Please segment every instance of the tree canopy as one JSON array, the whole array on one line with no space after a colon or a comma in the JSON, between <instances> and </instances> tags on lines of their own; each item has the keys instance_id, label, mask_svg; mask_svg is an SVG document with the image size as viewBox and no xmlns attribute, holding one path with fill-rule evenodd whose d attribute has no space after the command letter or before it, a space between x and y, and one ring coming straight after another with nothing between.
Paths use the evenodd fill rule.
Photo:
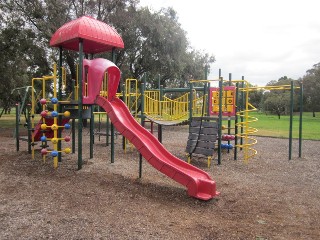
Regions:
<instances>
[{"instance_id":1,"label":"tree canopy","mask_svg":"<svg viewBox=\"0 0 320 240\"><path fill-rule=\"evenodd\" d=\"M2 28L1 33L2 45L15 41L18 46L13 49L21 51L13 53L3 47L5 61L14 63L20 74L27 72L35 75L50 71L53 62L57 62L57 49L49 48L49 40L54 32L65 23L84 15L89 15L114 27L121 35L125 44L125 49L118 51L115 63L120 67L125 78L140 78L147 72L150 86L154 86L153 81L161 75L161 84L174 83L178 86L183 85L190 78L202 78L204 74L204 65L214 61L214 57L195 49L191 48L186 36L186 32L182 29L177 17L177 13L172 8L162 9L157 12L152 12L147 8L139 8L137 0L90 0L86 1L78 0L67 1L57 0L37 0L31 1L9 0L0 0L0 6L3 12L1 24ZM68 67L69 78L75 78L76 74L77 52L64 51L64 59ZM10 80L18 84L27 84L27 79L23 82L18 83L18 76L7 71L7 75L12 75ZM22 53L29 60L17 59L12 59ZM10 31L19 31L14 38L8 35ZM17 61L23 62L28 69L23 68ZM110 57L110 54L99 54L104 57ZM29 52L25 51L26 48L31 50ZM1 72L7 70L3 68Z\"/></svg>"},{"instance_id":2,"label":"tree canopy","mask_svg":"<svg viewBox=\"0 0 320 240\"><path fill-rule=\"evenodd\" d=\"M316 112L320 111L320 63L318 63L314 65L312 69L307 70L306 75L301 78L300 80L303 84L304 90L305 106L305 110L313 112L314 117Z\"/></svg>"}]
</instances>

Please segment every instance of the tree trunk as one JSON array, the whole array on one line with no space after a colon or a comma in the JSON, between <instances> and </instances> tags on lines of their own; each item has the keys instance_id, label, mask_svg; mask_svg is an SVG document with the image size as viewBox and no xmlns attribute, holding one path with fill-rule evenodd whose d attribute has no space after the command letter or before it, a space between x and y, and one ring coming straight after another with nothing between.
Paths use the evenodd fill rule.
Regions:
<instances>
[{"instance_id":1,"label":"tree trunk","mask_svg":"<svg viewBox=\"0 0 320 240\"><path fill-rule=\"evenodd\" d=\"M313 113L313 117L316 117L315 112L314 110Z\"/></svg>"}]
</instances>

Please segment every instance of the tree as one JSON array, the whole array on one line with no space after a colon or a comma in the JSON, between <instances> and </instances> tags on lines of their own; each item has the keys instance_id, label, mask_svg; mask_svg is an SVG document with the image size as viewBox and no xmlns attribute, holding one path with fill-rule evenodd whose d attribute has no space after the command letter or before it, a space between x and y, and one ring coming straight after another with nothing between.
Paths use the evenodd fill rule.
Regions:
<instances>
[{"instance_id":1,"label":"tree","mask_svg":"<svg viewBox=\"0 0 320 240\"><path fill-rule=\"evenodd\" d=\"M281 115L287 113L287 110L289 106L290 100L290 94L289 96L288 92L279 94L278 92L273 91L265 93L265 98L263 106L265 111L277 114L277 115L280 120Z\"/></svg>"},{"instance_id":2,"label":"tree","mask_svg":"<svg viewBox=\"0 0 320 240\"><path fill-rule=\"evenodd\" d=\"M152 12L147 8L137 8L138 0L87 0L89 1L77 0L66 1L58 0L38 0L30 1L8 0L0 0L0 6L5 20L8 24L14 20L22 22L21 29L31 33L35 36L32 40L33 45L39 49L37 58L31 57L34 61L28 61L29 66L34 66L34 69L39 69L39 63L35 62L36 59L42 59L41 63L45 64L46 68L40 68L49 72L53 62L57 62L58 53L58 49L53 49L49 47L49 41L52 35L60 26L69 21L84 15L88 15L103 21L112 26L119 32L123 39L125 44L125 49L117 52L115 62L121 69L124 77L137 78L141 78L144 74L148 73L148 84L153 88L160 73L161 79L161 84L165 86L168 84L178 86L185 86L188 79L193 78L203 78L204 72L204 66L214 61L213 57L207 54L191 48L187 40L185 31L181 27L178 21L176 12L171 8L161 10L157 12ZM64 51L63 57L68 66L67 71L69 80L75 79L76 73L77 53L70 51ZM107 53L96 56L102 56L110 59L110 54Z\"/></svg>"},{"instance_id":3,"label":"tree","mask_svg":"<svg viewBox=\"0 0 320 240\"><path fill-rule=\"evenodd\" d=\"M250 104L251 104L258 109L262 109L263 108L263 104L262 100L263 100L264 91L262 90L258 90L254 91L251 91L249 94L249 100Z\"/></svg>"},{"instance_id":4,"label":"tree","mask_svg":"<svg viewBox=\"0 0 320 240\"><path fill-rule=\"evenodd\" d=\"M290 110L290 100L291 102L290 94L290 90L281 89L277 89L277 90L266 91L263 95L262 104L263 110L266 112L270 112L278 115L279 120L282 114L288 114ZM294 87L299 85L298 81L292 79L285 76L283 77L279 78L278 81L271 81L265 86L273 86L290 85L292 80L293 82L294 80ZM293 99L294 103L298 103L298 96L299 95L295 94ZM295 106L298 104L293 104ZM297 106L296 109L294 110L297 110Z\"/></svg>"},{"instance_id":5,"label":"tree","mask_svg":"<svg viewBox=\"0 0 320 240\"><path fill-rule=\"evenodd\" d=\"M320 63L313 65L313 69L307 70L306 75L299 81L303 83L304 90L305 108L306 111L312 111L313 113L313 117L315 117L315 112L320 111L320 103L319 105L320 99Z\"/></svg>"},{"instance_id":6,"label":"tree","mask_svg":"<svg viewBox=\"0 0 320 240\"><path fill-rule=\"evenodd\" d=\"M35 34L29 29L25 29L25 22L20 18L13 15L10 19L6 19L7 16L3 16L2 28L0 31L0 49L1 53L0 58L1 63L0 68L0 102L5 111L12 107L12 104L16 101L11 94L12 89L23 86L30 85L30 80L33 74L37 74L41 76L48 72L46 59L44 59L44 50L36 44L37 38Z\"/></svg>"},{"instance_id":7,"label":"tree","mask_svg":"<svg viewBox=\"0 0 320 240\"><path fill-rule=\"evenodd\" d=\"M139 79L146 73L148 73L148 83L150 87L156 87L160 75L160 84L166 87L169 84L177 87L186 86L186 80L193 78L203 78L205 65L215 61L213 57L191 48L187 39L184 31L178 21L176 12L172 8L164 9L153 13L147 8L138 9L131 7L126 10L120 10L117 15L112 16L111 20L122 36L125 43L125 50L120 52L117 62L121 68L124 75L133 78Z\"/></svg>"}]
</instances>

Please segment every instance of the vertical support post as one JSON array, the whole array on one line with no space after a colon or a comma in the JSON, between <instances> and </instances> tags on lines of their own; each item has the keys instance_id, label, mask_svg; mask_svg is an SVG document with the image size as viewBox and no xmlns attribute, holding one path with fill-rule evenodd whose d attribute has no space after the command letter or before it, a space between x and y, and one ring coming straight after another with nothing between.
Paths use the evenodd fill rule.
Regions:
<instances>
[{"instance_id":1,"label":"vertical support post","mask_svg":"<svg viewBox=\"0 0 320 240\"><path fill-rule=\"evenodd\" d=\"M158 124L158 139L161 144L162 142L162 125L160 124Z\"/></svg>"},{"instance_id":2,"label":"vertical support post","mask_svg":"<svg viewBox=\"0 0 320 240\"><path fill-rule=\"evenodd\" d=\"M237 154L238 146L237 148L238 142L238 116L237 112L238 113L239 97L239 84L237 81L236 86L236 90L235 103L236 109L235 113L236 111L235 118L235 138L234 155L234 160L237 160Z\"/></svg>"},{"instance_id":3,"label":"vertical support post","mask_svg":"<svg viewBox=\"0 0 320 240\"><path fill-rule=\"evenodd\" d=\"M28 152L30 155L32 151L31 147L32 145L30 144L35 144L32 141L32 135L33 133L31 127L31 118L30 109L30 105L28 105L26 106L27 116L27 121L28 137L27 135L28 139ZM34 117L34 115L31 116Z\"/></svg>"},{"instance_id":4,"label":"vertical support post","mask_svg":"<svg viewBox=\"0 0 320 240\"><path fill-rule=\"evenodd\" d=\"M219 121L218 138L218 163L220 166L221 162L221 156L222 151L221 147L222 139L222 99L223 89L222 91L223 85L223 78L220 76L219 77ZM219 76L220 74L221 76L221 71L219 68Z\"/></svg>"},{"instance_id":5,"label":"vertical support post","mask_svg":"<svg viewBox=\"0 0 320 240\"><path fill-rule=\"evenodd\" d=\"M73 118L71 123L71 127L72 141L72 152L74 155L75 151L75 119ZM76 84L74 79L72 79L72 99L75 100L76 95L75 91L76 91L75 83Z\"/></svg>"},{"instance_id":6,"label":"vertical support post","mask_svg":"<svg viewBox=\"0 0 320 240\"><path fill-rule=\"evenodd\" d=\"M303 84L304 83L300 82L300 98L299 102L300 108L299 125L299 158L303 157L302 156L302 125L303 117L302 119L303 115Z\"/></svg>"},{"instance_id":7,"label":"vertical support post","mask_svg":"<svg viewBox=\"0 0 320 240\"><path fill-rule=\"evenodd\" d=\"M159 100L159 114L161 117L163 113L162 112L163 105L162 104L164 93L164 89L163 85L160 85Z\"/></svg>"},{"instance_id":8,"label":"vertical support post","mask_svg":"<svg viewBox=\"0 0 320 240\"><path fill-rule=\"evenodd\" d=\"M203 103L201 104L203 104L202 111L202 116L207 116L207 113L210 111L207 111L206 104L207 100L206 102L207 87L207 83L205 83L203 89L203 95L202 99ZM207 105L209 105L208 103Z\"/></svg>"},{"instance_id":9,"label":"vertical support post","mask_svg":"<svg viewBox=\"0 0 320 240\"><path fill-rule=\"evenodd\" d=\"M229 115L228 117L228 135L232 134L231 133L231 120ZM232 84L231 79L232 81L232 75L233 74L229 73L229 80L228 85L231 86ZM230 145L230 140L226 141L228 142L228 145ZM230 150L228 147L228 152L229 154Z\"/></svg>"},{"instance_id":10,"label":"vertical support post","mask_svg":"<svg viewBox=\"0 0 320 240\"><path fill-rule=\"evenodd\" d=\"M209 98L210 84L211 83L207 82L206 81L204 89L204 93L206 97L206 98L203 99L206 100L203 104L206 103L206 116L209 116L210 114ZM208 80L208 72L209 70L208 65L205 65L205 80Z\"/></svg>"},{"instance_id":11,"label":"vertical support post","mask_svg":"<svg viewBox=\"0 0 320 240\"><path fill-rule=\"evenodd\" d=\"M109 138L110 124L110 120L108 115L106 113L106 146L109 146Z\"/></svg>"},{"instance_id":12,"label":"vertical support post","mask_svg":"<svg viewBox=\"0 0 320 240\"><path fill-rule=\"evenodd\" d=\"M100 114L101 110L100 106L98 106L98 113L99 111L98 116L98 133L99 131L98 137L99 143L101 140L101 133L100 135L101 131L101 112Z\"/></svg>"},{"instance_id":13,"label":"vertical support post","mask_svg":"<svg viewBox=\"0 0 320 240\"><path fill-rule=\"evenodd\" d=\"M59 50L59 56L58 71L59 75L58 86L59 84L58 93L58 100L61 101L62 99L62 60L63 62L62 55L62 48L60 45ZM62 161L61 148L62 146L61 141L60 139L58 142L58 162L60 162ZM59 127L62 123L62 116L60 115L58 115L58 125ZM61 128L58 128L58 130L57 135L59 139L61 138L62 132ZM62 112L62 108L60 103L58 106L58 112L60 113Z\"/></svg>"},{"instance_id":14,"label":"vertical support post","mask_svg":"<svg viewBox=\"0 0 320 240\"><path fill-rule=\"evenodd\" d=\"M75 129L75 119L72 119L71 129L72 133L72 152L74 155L75 151L75 143L76 145L75 139L76 141L75 132L76 132Z\"/></svg>"},{"instance_id":15,"label":"vertical support post","mask_svg":"<svg viewBox=\"0 0 320 240\"><path fill-rule=\"evenodd\" d=\"M242 76L242 81L241 86L242 90L241 92L241 96L240 111L243 111L244 109L245 98L244 91L244 76ZM244 121L243 114L240 115L240 120L242 124L241 125L241 136L243 136L243 130L244 132L243 123ZM241 137L240 140L240 145L243 145L243 137ZM239 149L242 150L242 147Z\"/></svg>"},{"instance_id":16,"label":"vertical support post","mask_svg":"<svg viewBox=\"0 0 320 240\"><path fill-rule=\"evenodd\" d=\"M91 114L90 121L90 159L94 158L93 157L93 152L94 136L94 115L93 111L94 109L94 105L90 106L90 116Z\"/></svg>"},{"instance_id":17,"label":"vertical support post","mask_svg":"<svg viewBox=\"0 0 320 240\"><path fill-rule=\"evenodd\" d=\"M161 80L161 75L159 73L158 78L158 88L160 92Z\"/></svg>"},{"instance_id":18,"label":"vertical support post","mask_svg":"<svg viewBox=\"0 0 320 240\"><path fill-rule=\"evenodd\" d=\"M79 171L82 167L83 162L82 159L82 136L83 120L82 116L83 112L83 91L82 93L83 85L83 41L81 38L79 41L79 67L78 92L78 169Z\"/></svg>"},{"instance_id":19,"label":"vertical support post","mask_svg":"<svg viewBox=\"0 0 320 240\"><path fill-rule=\"evenodd\" d=\"M111 122L111 163L114 163L115 151L115 137L114 126ZM112 51L112 61L115 62L115 48L113 48ZM109 96L109 93L108 94Z\"/></svg>"},{"instance_id":20,"label":"vertical support post","mask_svg":"<svg viewBox=\"0 0 320 240\"><path fill-rule=\"evenodd\" d=\"M114 126L111 122L111 163L114 163L115 151L115 142L114 144L115 139L114 134L115 134L114 130Z\"/></svg>"},{"instance_id":21,"label":"vertical support post","mask_svg":"<svg viewBox=\"0 0 320 240\"><path fill-rule=\"evenodd\" d=\"M191 124L193 113L193 86L192 82L189 83L190 91L189 106L189 121Z\"/></svg>"},{"instance_id":22,"label":"vertical support post","mask_svg":"<svg viewBox=\"0 0 320 240\"><path fill-rule=\"evenodd\" d=\"M16 133L15 131L16 141L16 151L19 151L19 137L20 139L19 132L19 117L20 105L18 102L16 105L16 127L15 129ZM29 141L28 144L31 144Z\"/></svg>"},{"instance_id":23,"label":"vertical support post","mask_svg":"<svg viewBox=\"0 0 320 240\"><path fill-rule=\"evenodd\" d=\"M122 91L123 99L122 99L125 104L127 104L126 98L127 100L126 93L127 89L126 88L126 84L124 84L126 83L122 84ZM123 135L122 138L122 147L124 151L126 148L126 139Z\"/></svg>"},{"instance_id":24,"label":"vertical support post","mask_svg":"<svg viewBox=\"0 0 320 240\"><path fill-rule=\"evenodd\" d=\"M145 101L143 100L145 100L144 95L145 89L146 75L144 75L143 82L142 84L141 82L141 125L144 126L144 122L145 118L144 114L145 108L144 110L145 105ZM140 152L139 157L139 178L143 177L142 176L142 155Z\"/></svg>"},{"instance_id":25,"label":"vertical support post","mask_svg":"<svg viewBox=\"0 0 320 240\"><path fill-rule=\"evenodd\" d=\"M294 108L293 99L293 92L294 90L293 85L293 81L291 81L290 96L290 116L289 133L289 160L293 159L292 158L292 135L293 119L293 106Z\"/></svg>"}]
</instances>

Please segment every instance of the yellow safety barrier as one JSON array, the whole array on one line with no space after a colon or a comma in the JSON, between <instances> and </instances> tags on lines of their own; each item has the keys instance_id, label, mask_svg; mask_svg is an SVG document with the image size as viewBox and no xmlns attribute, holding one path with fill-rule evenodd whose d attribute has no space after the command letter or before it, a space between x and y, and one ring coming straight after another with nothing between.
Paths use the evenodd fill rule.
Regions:
<instances>
[{"instance_id":1,"label":"yellow safety barrier","mask_svg":"<svg viewBox=\"0 0 320 240\"><path fill-rule=\"evenodd\" d=\"M192 109L192 116L196 116L194 117L205 115L207 114L207 94L203 97L205 98L201 97L196 98L196 97L193 98ZM203 105L204 103L204 107Z\"/></svg>"},{"instance_id":2,"label":"yellow safety barrier","mask_svg":"<svg viewBox=\"0 0 320 240\"><path fill-rule=\"evenodd\" d=\"M168 121L186 119L188 118L189 96L189 92L173 100L169 98L165 97L160 101L160 91L145 91L145 108L144 113L150 116L154 119L159 120L163 120Z\"/></svg>"},{"instance_id":3,"label":"yellow safety barrier","mask_svg":"<svg viewBox=\"0 0 320 240\"><path fill-rule=\"evenodd\" d=\"M139 92L138 94L138 80L136 79L126 79L125 85L126 84L125 90L126 90L125 94L125 98L126 104L131 112L133 112L135 117L137 117L138 107L138 101L140 94Z\"/></svg>"}]
</instances>

